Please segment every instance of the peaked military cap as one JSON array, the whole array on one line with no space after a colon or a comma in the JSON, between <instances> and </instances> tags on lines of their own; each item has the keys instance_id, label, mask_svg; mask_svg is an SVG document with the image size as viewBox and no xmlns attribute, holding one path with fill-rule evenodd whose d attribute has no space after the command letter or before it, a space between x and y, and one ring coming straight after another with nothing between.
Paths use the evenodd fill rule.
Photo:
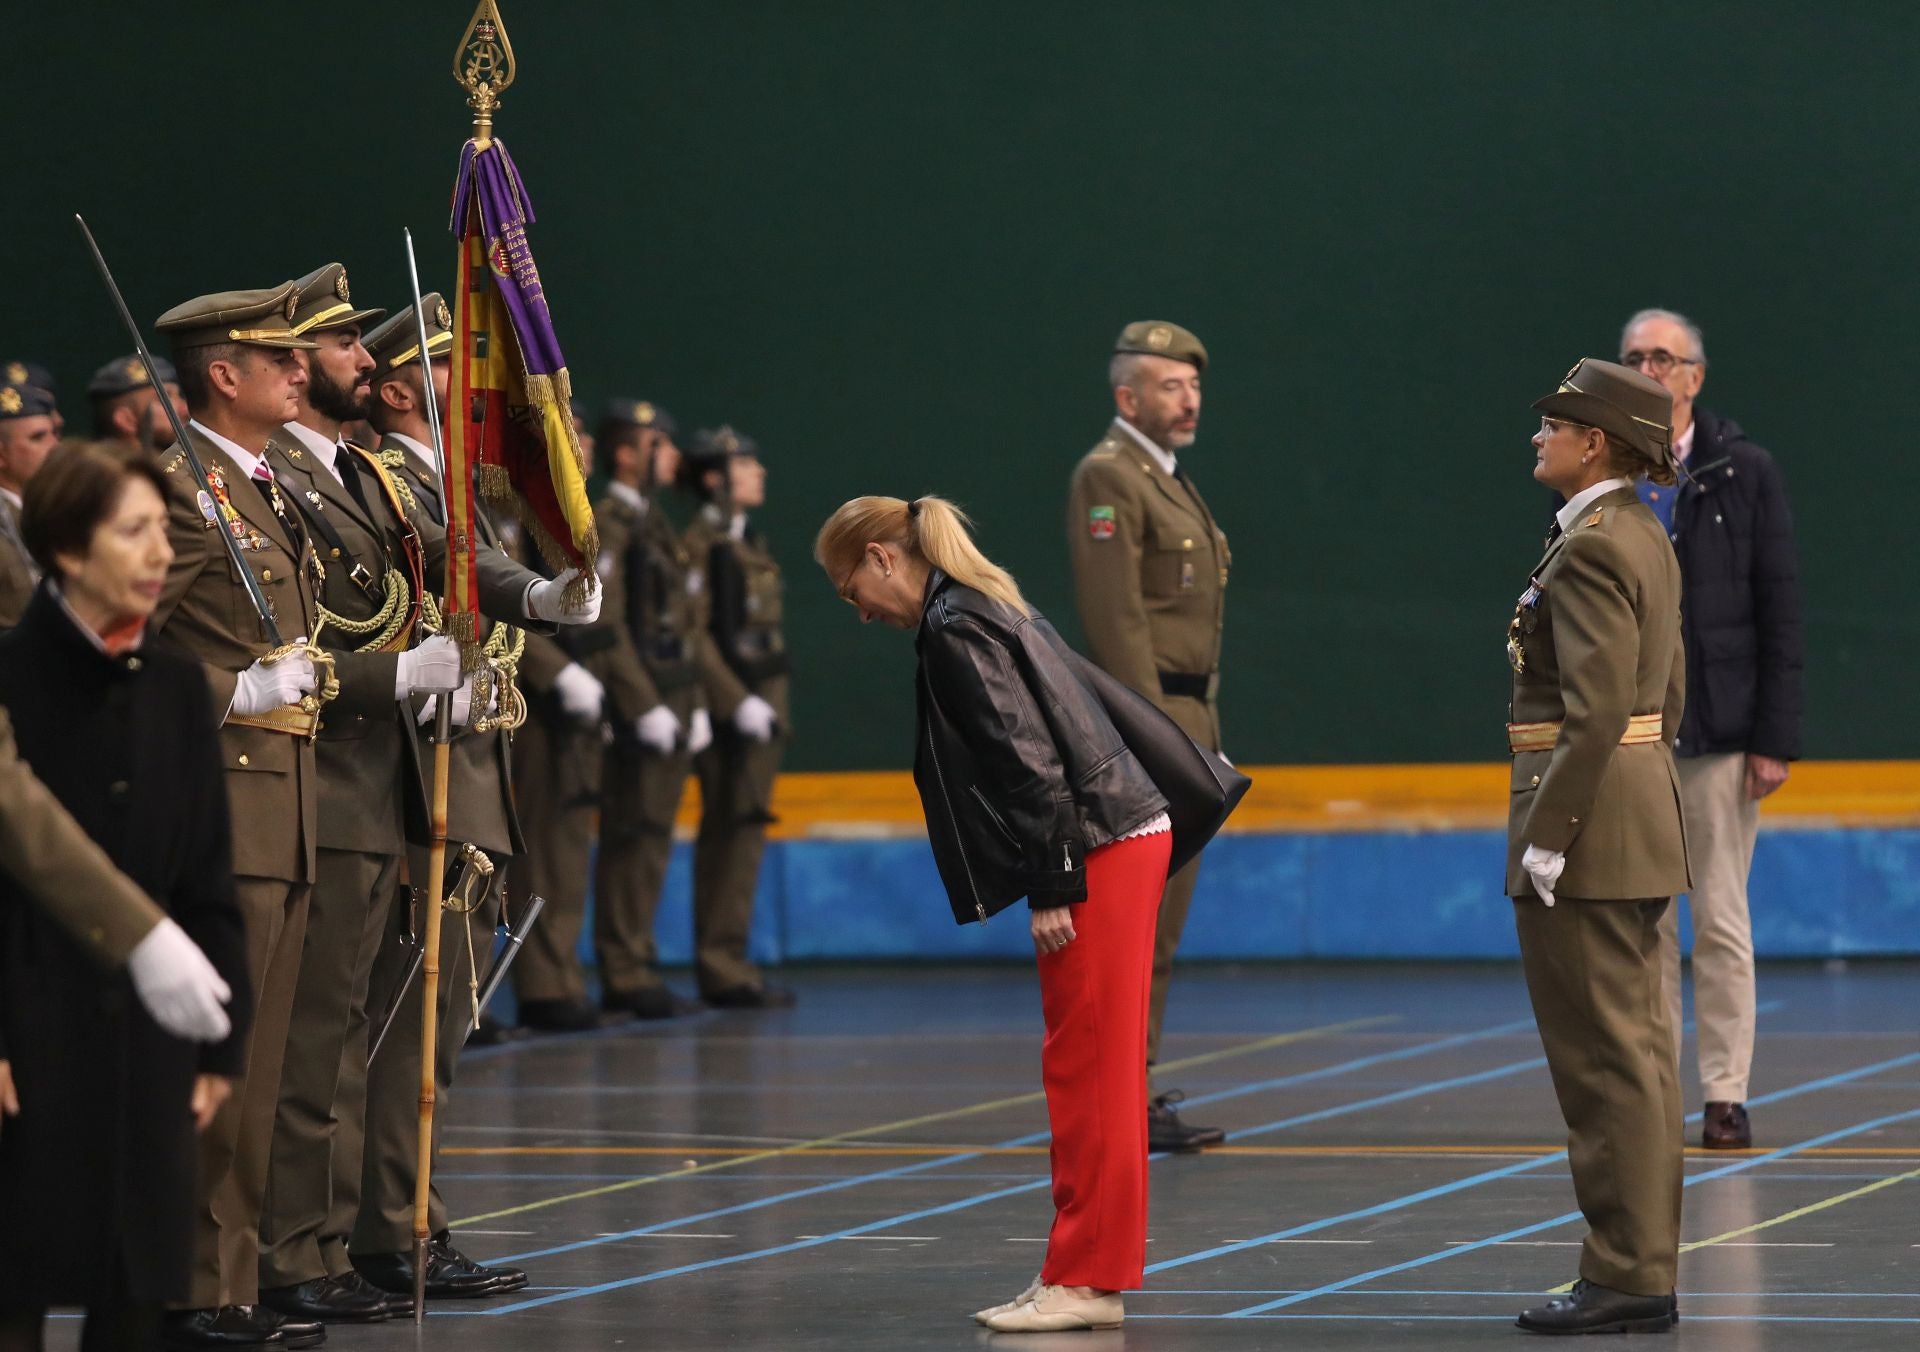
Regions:
<instances>
[{"instance_id":1,"label":"peaked military cap","mask_svg":"<svg viewBox=\"0 0 1920 1352\"><path fill-rule=\"evenodd\" d=\"M154 324L157 330L168 335L174 351L211 345L236 343L276 348L313 350L319 345L293 332L292 325L300 294L293 282L284 282L274 287L209 294L182 303L165 312Z\"/></svg>"},{"instance_id":2,"label":"peaked military cap","mask_svg":"<svg viewBox=\"0 0 1920 1352\"><path fill-rule=\"evenodd\" d=\"M1550 416L1599 429L1640 451L1658 465L1667 463L1671 455L1671 395L1663 385L1637 370L1602 359L1584 358L1571 369L1554 392L1536 401L1531 407Z\"/></svg>"},{"instance_id":3,"label":"peaked military cap","mask_svg":"<svg viewBox=\"0 0 1920 1352\"><path fill-rule=\"evenodd\" d=\"M395 370L419 359L418 326L413 308L409 303L362 337L362 342L376 363L372 378L378 380ZM421 297L427 327L429 359L437 359L447 356L453 347L452 314L441 293L429 292Z\"/></svg>"},{"instance_id":4,"label":"peaked military cap","mask_svg":"<svg viewBox=\"0 0 1920 1352\"><path fill-rule=\"evenodd\" d=\"M104 398L122 395L147 388L150 384L145 367L137 353L111 360L96 371L87 385L86 393L91 397ZM153 359L156 372L163 383L178 383L177 371L171 362L156 354Z\"/></svg>"},{"instance_id":5,"label":"peaked military cap","mask_svg":"<svg viewBox=\"0 0 1920 1352\"><path fill-rule=\"evenodd\" d=\"M51 394L55 392L54 380L49 368L39 363L9 359L0 368L0 380L7 384L33 388L45 391Z\"/></svg>"},{"instance_id":6,"label":"peaked military cap","mask_svg":"<svg viewBox=\"0 0 1920 1352\"><path fill-rule=\"evenodd\" d=\"M342 264L330 263L293 282L298 292L298 300L291 327L297 335L377 322L387 316L385 309L356 309L352 304L346 270Z\"/></svg>"},{"instance_id":7,"label":"peaked military cap","mask_svg":"<svg viewBox=\"0 0 1920 1352\"><path fill-rule=\"evenodd\" d=\"M656 428L671 440L677 435L677 424L667 411L650 401L625 398L614 398L608 402L605 418L606 422L631 424L635 426Z\"/></svg>"},{"instance_id":8,"label":"peaked military cap","mask_svg":"<svg viewBox=\"0 0 1920 1352\"><path fill-rule=\"evenodd\" d=\"M1198 370L1204 370L1208 360L1206 348L1194 334L1181 326L1164 321L1146 320L1128 324L1115 340L1114 353L1137 353L1166 357L1192 364Z\"/></svg>"},{"instance_id":9,"label":"peaked military cap","mask_svg":"<svg viewBox=\"0 0 1920 1352\"><path fill-rule=\"evenodd\" d=\"M35 386L8 383L0 386L0 420L8 421L32 416L51 415L55 410L55 402L51 392Z\"/></svg>"}]
</instances>

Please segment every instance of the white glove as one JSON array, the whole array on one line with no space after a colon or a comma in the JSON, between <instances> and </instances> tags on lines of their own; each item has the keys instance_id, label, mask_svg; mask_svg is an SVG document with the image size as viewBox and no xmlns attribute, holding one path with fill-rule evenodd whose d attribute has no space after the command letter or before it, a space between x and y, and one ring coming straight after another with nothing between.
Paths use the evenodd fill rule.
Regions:
<instances>
[{"instance_id":1,"label":"white glove","mask_svg":"<svg viewBox=\"0 0 1920 1352\"><path fill-rule=\"evenodd\" d=\"M451 714L452 727L467 727L472 719L472 703L474 691L474 676L470 675L451 696L453 700ZM419 726L426 726L432 723L437 712L438 695L429 695L415 718Z\"/></svg>"},{"instance_id":2,"label":"white glove","mask_svg":"<svg viewBox=\"0 0 1920 1352\"><path fill-rule=\"evenodd\" d=\"M681 732L681 722L671 709L662 704L649 709L636 720L635 733L639 741L644 745L663 755L672 754Z\"/></svg>"},{"instance_id":3,"label":"white glove","mask_svg":"<svg viewBox=\"0 0 1920 1352\"><path fill-rule=\"evenodd\" d=\"M436 635L427 638L415 648L400 654L397 662L396 699L404 699L413 694L450 691L456 689L461 681L459 645L453 638L445 635Z\"/></svg>"},{"instance_id":4,"label":"white glove","mask_svg":"<svg viewBox=\"0 0 1920 1352\"><path fill-rule=\"evenodd\" d=\"M571 717L589 723L598 723L602 717L605 691L603 683L577 663L569 663L558 672L554 681L554 687L564 711Z\"/></svg>"},{"instance_id":5,"label":"white glove","mask_svg":"<svg viewBox=\"0 0 1920 1352\"><path fill-rule=\"evenodd\" d=\"M298 703L301 697L314 691L316 679L312 658L302 649L296 649L269 665L263 659L237 673L235 689L228 713L245 715L261 715L279 707Z\"/></svg>"},{"instance_id":6,"label":"white glove","mask_svg":"<svg viewBox=\"0 0 1920 1352\"><path fill-rule=\"evenodd\" d=\"M1523 854L1522 863L1529 876L1535 892L1549 908L1556 904L1553 889L1563 871L1565 864L1565 852L1552 852L1533 845L1528 845Z\"/></svg>"},{"instance_id":7,"label":"white glove","mask_svg":"<svg viewBox=\"0 0 1920 1352\"><path fill-rule=\"evenodd\" d=\"M709 711L704 708L697 708L691 715L688 734L688 752L696 755L705 750L713 742L713 731Z\"/></svg>"},{"instance_id":8,"label":"white glove","mask_svg":"<svg viewBox=\"0 0 1920 1352\"><path fill-rule=\"evenodd\" d=\"M569 569L554 579L537 581L529 586L525 607L532 618L550 623L565 625L588 624L598 619L601 606L601 588L596 578L579 609L568 609L563 606L563 596L568 586L581 576L581 569Z\"/></svg>"},{"instance_id":9,"label":"white glove","mask_svg":"<svg viewBox=\"0 0 1920 1352\"><path fill-rule=\"evenodd\" d=\"M757 695L750 694L737 706L733 719L734 726L743 735L757 742L768 742L773 738L777 716L771 704Z\"/></svg>"},{"instance_id":10,"label":"white glove","mask_svg":"<svg viewBox=\"0 0 1920 1352\"><path fill-rule=\"evenodd\" d=\"M134 947L128 961L129 972L142 1003L162 1029L182 1039L216 1043L227 1036L232 1026L223 1006L231 999L231 990L197 944L171 918L165 918Z\"/></svg>"}]
</instances>

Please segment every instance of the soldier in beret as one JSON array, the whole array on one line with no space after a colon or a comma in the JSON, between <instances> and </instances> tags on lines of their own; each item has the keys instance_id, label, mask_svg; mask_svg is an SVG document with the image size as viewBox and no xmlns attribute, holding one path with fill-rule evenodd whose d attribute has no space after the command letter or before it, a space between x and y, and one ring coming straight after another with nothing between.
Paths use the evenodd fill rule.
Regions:
<instances>
[{"instance_id":1,"label":"soldier in beret","mask_svg":"<svg viewBox=\"0 0 1920 1352\"><path fill-rule=\"evenodd\" d=\"M1179 457L1195 441L1207 350L1191 332L1167 321L1142 321L1126 325L1115 342L1108 375L1117 413L1106 434L1077 466L1070 484L1067 529L1079 620L1095 663L1155 703L1203 747L1221 750L1217 704L1225 593L1231 561L1227 540ZM1172 963L1186 920L1200 864L1198 856L1168 879L1158 916L1149 1017L1148 1064L1157 1059ZM1224 1131L1184 1123L1175 1110L1178 1093L1158 1095L1148 1106L1149 1149L1187 1153L1224 1140Z\"/></svg>"},{"instance_id":2,"label":"soldier in beret","mask_svg":"<svg viewBox=\"0 0 1920 1352\"><path fill-rule=\"evenodd\" d=\"M1585 359L1539 402L1533 477L1565 499L1509 625L1507 649L1513 678L1508 736L1513 757L1506 886L1514 907L1528 989L1568 1135L1576 1197L1589 1225L1572 1294L1522 1313L1519 1326L1543 1333L1662 1332L1672 1328L1682 1189L1682 1120L1672 1016L1663 992L1662 916L1690 880L1672 743L1686 697L1679 566L1665 532L1633 486L1640 476L1673 485L1669 396L1652 378L1611 362Z\"/></svg>"},{"instance_id":3,"label":"soldier in beret","mask_svg":"<svg viewBox=\"0 0 1920 1352\"><path fill-rule=\"evenodd\" d=\"M693 900L696 972L701 996L708 1004L725 1008L785 1007L795 1003L792 992L766 982L747 954L756 889L780 758L788 733L788 658L782 628L783 585L779 564L748 514L765 504L766 473L756 442L728 427L698 433L681 467L680 482L702 505L683 536L685 551L706 572L710 643L701 644L698 658L707 703L718 723L712 745L694 758L703 803L694 857Z\"/></svg>"},{"instance_id":4,"label":"soldier in beret","mask_svg":"<svg viewBox=\"0 0 1920 1352\"><path fill-rule=\"evenodd\" d=\"M39 579L39 571L27 550L19 529L19 516L26 485L59 447L52 394L33 385L0 384L0 629L17 625Z\"/></svg>"},{"instance_id":5,"label":"soldier in beret","mask_svg":"<svg viewBox=\"0 0 1920 1352\"><path fill-rule=\"evenodd\" d=\"M171 425L160 399L165 398L184 422L188 415L173 364L158 354L153 358L165 393L156 392L137 353L110 361L97 370L86 388L91 406L91 429L96 443L112 443L151 451L171 440Z\"/></svg>"},{"instance_id":6,"label":"soldier in beret","mask_svg":"<svg viewBox=\"0 0 1920 1352\"><path fill-rule=\"evenodd\" d=\"M51 406L50 412L56 437L64 434L65 420L57 405L57 388L50 368L40 363L15 359L0 363L0 382L30 388L42 392Z\"/></svg>"}]
</instances>

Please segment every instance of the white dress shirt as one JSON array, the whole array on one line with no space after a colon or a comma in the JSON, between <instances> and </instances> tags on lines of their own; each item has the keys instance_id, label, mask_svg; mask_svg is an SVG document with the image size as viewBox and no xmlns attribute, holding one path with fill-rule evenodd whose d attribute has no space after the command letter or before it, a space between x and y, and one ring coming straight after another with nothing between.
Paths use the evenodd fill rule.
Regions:
<instances>
[{"instance_id":1,"label":"white dress shirt","mask_svg":"<svg viewBox=\"0 0 1920 1352\"><path fill-rule=\"evenodd\" d=\"M328 471L344 487L344 480L336 458L344 452L344 447L337 441L330 441L322 434L300 423L287 423L287 428Z\"/></svg>"},{"instance_id":2,"label":"white dress shirt","mask_svg":"<svg viewBox=\"0 0 1920 1352\"><path fill-rule=\"evenodd\" d=\"M1125 419L1116 416L1113 423L1121 429L1155 460L1170 477L1176 475L1177 461L1174 455L1151 440Z\"/></svg>"},{"instance_id":3,"label":"white dress shirt","mask_svg":"<svg viewBox=\"0 0 1920 1352\"><path fill-rule=\"evenodd\" d=\"M1632 482L1625 478L1616 477L1604 480L1578 493L1557 511L1556 518L1563 533L1568 532L1595 500L1609 492L1619 489L1632 489Z\"/></svg>"},{"instance_id":4,"label":"white dress shirt","mask_svg":"<svg viewBox=\"0 0 1920 1352\"><path fill-rule=\"evenodd\" d=\"M242 472L243 476L250 478L254 476L257 469L266 463L263 457L248 451L236 443L209 428L195 418L189 422L190 428L196 430L227 455ZM271 476L270 465L267 472Z\"/></svg>"}]
</instances>

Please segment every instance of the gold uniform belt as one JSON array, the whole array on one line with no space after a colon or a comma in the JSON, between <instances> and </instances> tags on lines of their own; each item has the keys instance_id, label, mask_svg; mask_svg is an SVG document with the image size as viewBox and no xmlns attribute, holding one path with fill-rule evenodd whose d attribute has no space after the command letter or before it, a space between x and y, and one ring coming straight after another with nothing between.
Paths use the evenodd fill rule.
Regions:
<instances>
[{"instance_id":1,"label":"gold uniform belt","mask_svg":"<svg viewBox=\"0 0 1920 1352\"><path fill-rule=\"evenodd\" d=\"M1532 751L1551 750L1556 744L1564 722L1556 720L1551 722L1509 723L1507 729L1510 751L1515 754ZM1664 740L1663 714L1655 713L1632 716L1618 744L1625 746L1656 743Z\"/></svg>"},{"instance_id":2,"label":"gold uniform belt","mask_svg":"<svg viewBox=\"0 0 1920 1352\"><path fill-rule=\"evenodd\" d=\"M297 705L282 705L258 715L228 714L224 720L226 725L244 726L309 738L315 736L319 716L317 711L309 711Z\"/></svg>"}]
</instances>

